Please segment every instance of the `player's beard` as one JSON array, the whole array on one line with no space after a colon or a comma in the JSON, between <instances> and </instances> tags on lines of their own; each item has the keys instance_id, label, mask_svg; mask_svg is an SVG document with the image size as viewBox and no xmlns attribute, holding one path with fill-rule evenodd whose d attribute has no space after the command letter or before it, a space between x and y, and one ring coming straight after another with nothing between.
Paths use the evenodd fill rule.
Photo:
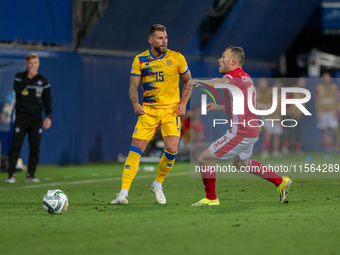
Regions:
<instances>
[{"instance_id":1,"label":"player's beard","mask_svg":"<svg viewBox=\"0 0 340 255\"><path fill-rule=\"evenodd\" d=\"M167 49L167 47L163 48L159 47L154 47L154 48L156 51L157 52L160 54L162 54L166 53Z\"/></svg>"}]
</instances>

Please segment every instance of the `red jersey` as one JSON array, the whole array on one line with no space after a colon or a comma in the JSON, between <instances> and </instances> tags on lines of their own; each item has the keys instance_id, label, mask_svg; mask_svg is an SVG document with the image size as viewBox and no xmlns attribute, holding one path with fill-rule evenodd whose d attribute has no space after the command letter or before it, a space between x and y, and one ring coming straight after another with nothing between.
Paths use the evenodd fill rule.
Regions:
<instances>
[{"instance_id":1,"label":"red jersey","mask_svg":"<svg viewBox=\"0 0 340 255\"><path fill-rule=\"evenodd\" d=\"M248 99L248 88L252 88L252 100L254 108L256 109L257 101L256 92L254 84L251 78L248 74L244 72L242 68L237 68L237 69L227 72L223 77L230 79L230 84L235 86L239 88L242 92L244 97L244 115L237 115L233 113L233 96L229 89L223 89L224 98L225 102L225 107L228 119L228 120L231 125L229 132L236 136L247 138L254 138L259 136L259 132L258 121L254 121L254 119L257 119L255 114L250 111L247 103Z\"/></svg>"}]
</instances>

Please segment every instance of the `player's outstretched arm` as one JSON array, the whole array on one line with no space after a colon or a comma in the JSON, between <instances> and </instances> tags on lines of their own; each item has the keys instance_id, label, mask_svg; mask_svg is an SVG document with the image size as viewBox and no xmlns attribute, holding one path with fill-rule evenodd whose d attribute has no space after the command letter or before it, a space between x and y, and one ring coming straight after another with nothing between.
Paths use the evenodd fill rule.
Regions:
<instances>
[{"instance_id":1,"label":"player's outstretched arm","mask_svg":"<svg viewBox=\"0 0 340 255\"><path fill-rule=\"evenodd\" d=\"M181 75L181 78L184 84L184 86L182 92L182 98L177 108L177 112L178 116L184 116L186 112L186 106L191 95L192 91L192 87L189 85L191 80L191 73L189 69L185 74Z\"/></svg>"},{"instance_id":2,"label":"player's outstretched arm","mask_svg":"<svg viewBox=\"0 0 340 255\"><path fill-rule=\"evenodd\" d=\"M223 105L217 105L214 103L209 103L207 106L207 111L210 112L225 112L225 106Z\"/></svg>"},{"instance_id":3,"label":"player's outstretched arm","mask_svg":"<svg viewBox=\"0 0 340 255\"><path fill-rule=\"evenodd\" d=\"M140 83L141 77L139 76L135 76L131 75L130 78L129 93L129 97L135 112L138 116L145 114L143 108L139 103L138 87Z\"/></svg>"},{"instance_id":4,"label":"player's outstretched arm","mask_svg":"<svg viewBox=\"0 0 340 255\"><path fill-rule=\"evenodd\" d=\"M230 82L228 78L213 78L215 79L207 80L192 79L190 83L190 86L194 86L196 87L208 85L214 88L215 88L215 84L230 84Z\"/></svg>"}]
</instances>

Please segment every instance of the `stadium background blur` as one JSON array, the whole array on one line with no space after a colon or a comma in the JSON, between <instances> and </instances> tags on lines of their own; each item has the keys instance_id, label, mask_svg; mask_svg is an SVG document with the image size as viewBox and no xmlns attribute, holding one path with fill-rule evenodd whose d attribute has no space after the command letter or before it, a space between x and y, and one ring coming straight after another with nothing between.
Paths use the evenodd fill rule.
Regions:
<instances>
[{"instance_id":1,"label":"stadium background blur","mask_svg":"<svg viewBox=\"0 0 340 255\"><path fill-rule=\"evenodd\" d=\"M53 103L52 128L43 134L40 157L40 163L61 164L116 160L120 153L127 153L130 146L131 134L137 118L128 99L128 83L133 57L149 47L146 32L150 25L157 23L165 25L169 36L169 48L180 52L186 57L190 69L194 78L206 78L219 77L217 60L228 45L242 46L246 54L245 71L255 78L265 76L269 78L282 77L310 77L307 89L311 91L312 97L307 106L314 117L303 117L302 151L321 151L321 132L316 129L313 93L315 86L321 82L319 78L322 71L330 71L336 79L340 76L340 63L336 56L340 54L340 2L334 1L306 0L181 0L174 1L102 0L38 0L32 1L18 0L1 2L0 15L0 98L1 109L8 98L7 94L11 92L15 73L24 70L24 59L28 53L35 52L39 55L41 63L39 71L48 78L52 86ZM8 130L1 130L2 152L8 153L10 136ZM325 52L333 55L325 55L326 60L319 64L317 52ZM27 140L23 146L21 157L26 161L28 153ZM261 144L259 141L254 151L260 151Z\"/></svg>"}]
</instances>

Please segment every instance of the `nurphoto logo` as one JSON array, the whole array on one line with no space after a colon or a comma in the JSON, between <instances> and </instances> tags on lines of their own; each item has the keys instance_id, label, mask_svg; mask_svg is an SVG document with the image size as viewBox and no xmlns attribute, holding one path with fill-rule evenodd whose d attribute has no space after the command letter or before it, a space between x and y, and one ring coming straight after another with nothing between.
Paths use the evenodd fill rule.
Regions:
<instances>
[{"instance_id":1,"label":"nurphoto logo","mask_svg":"<svg viewBox=\"0 0 340 255\"><path fill-rule=\"evenodd\" d=\"M307 116L313 115L307 110L303 104L307 103L311 99L311 95L310 91L304 88L290 87L282 87L280 100L281 115L286 116L286 111L287 105L295 105L303 114ZM271 114L275 112L278 106L278 89L275 87L272 88L272 104L270 108L266 110L262 110L256 109L256 92L254 86L250 86L248 89L248 93L247 104L250 111L254 114L258 116L266 116ZM215 84L214 88L221 89L228 89L233 99L232 102L232 108L233 114L238 115L244 115L244 111L245 101L244 95L241 89L234 85L228 84ZM264 120L260 119L253 119L248 121L248 126L253 127L261 127L264 125L264 121L268 121L272 123L273 127L275 121L281 121L278 119L268 119ZM207 94L201 94L201 115L207 115ZM280 122L283 127L294 127L298 124L296 120L292 119L285 119ZM227 124L229 120L225 119L213 119L213 127L219 124ZM302 98L289 98L286 96L290 93L301 93L306 96ZM243 124L241 125L246 126L245 120L242 122L234 122L234 124L232 119L229 125ZM208 93L213 100L216 105L216 101L211 93ZM221 103L220 98L215 90L212 90L218 98ZM201 89L207 92L207 90Z\"/></svg>"}]
</instances>

